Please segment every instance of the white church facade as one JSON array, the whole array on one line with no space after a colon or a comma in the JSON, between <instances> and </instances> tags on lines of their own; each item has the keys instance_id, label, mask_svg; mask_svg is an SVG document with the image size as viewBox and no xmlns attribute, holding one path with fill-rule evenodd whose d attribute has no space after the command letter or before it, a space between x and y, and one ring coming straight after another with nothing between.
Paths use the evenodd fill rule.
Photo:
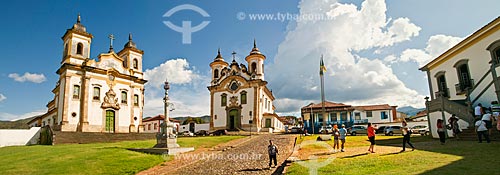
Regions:
<instances>
[{"instance_id":1,"label":"white church facade","mask_svg":"<svg viewBox=\"0 0 500 175\"><path fill-rule=\"evenodd\" d=\"M254 46L251 52L245 59L248 65L248 69L245 64L238 64L233 57L231 64L225 61L221 55L219 49L218 54L214 60L210 65L212 72L211 85L207 88L210 92L210 130L226 129L229 130L261 131L266 132L278 132L283 130L284 126L278 119L278 115L274 111L275 107L273 102L275 99L271 90L266 87L268 83L264 78L264 61L266 58L259 50L256 46L254 40Z\"/></svg>"},{"instance_id":2,"label":"white church facade","mask_svg":"<svg viewBox=\"0 0 500 175\"><path fill-rule=\"evenodd\" d=\"M110 35L111 42L109 52L99 54L96 59L90 59L90 51L93 35L87 32L85 27L80 22L80 17L79 15L76 24L63 35L63 51L61 65L57 72L59 79L52 91L55 97L47 104L48 110L44 115L39 116L28 123L31 126L39 126L50 125L54 130L63 131L126 133L144 131L142 122L144 99L144 85L147 81L143 77L142 67L143 51L137 48L129 34L129 40L120 52L115 52L112 46L113 36Z\"/></svg>"}]
</instances>

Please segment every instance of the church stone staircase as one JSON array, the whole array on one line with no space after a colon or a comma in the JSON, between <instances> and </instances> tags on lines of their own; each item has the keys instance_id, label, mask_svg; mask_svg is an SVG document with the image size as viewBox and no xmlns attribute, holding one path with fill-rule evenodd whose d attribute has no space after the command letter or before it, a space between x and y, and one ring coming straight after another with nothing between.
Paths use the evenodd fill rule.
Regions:
<instances>
[{"instance_id":1,"label":"church stone staircase","mask_svg":"<svg viewBox=\"0 0 500 175\"><path fill-rule=\"evenodd\" d=\"M429 109L429 113L439 111L442 109L447 112L453 114L454 114L459 118L469 123L469 126L473 126L474 120L473 113L472 109L460 102L464 102L462 101L452 101L447 99L440 96L438 96L435 100L429 101L428 107Z\"/></svg>"}]
</instances>

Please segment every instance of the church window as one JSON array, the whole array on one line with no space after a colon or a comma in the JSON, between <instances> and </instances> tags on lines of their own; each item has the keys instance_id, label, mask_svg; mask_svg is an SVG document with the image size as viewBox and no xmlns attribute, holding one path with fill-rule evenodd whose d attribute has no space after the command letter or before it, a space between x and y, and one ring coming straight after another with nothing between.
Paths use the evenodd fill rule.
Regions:
<instances>
[{"instance_id":1,"label":"church window","mask_svg":"<svg viewBox=\"0 0 500 175\"><path fill-rule=\"evenodd\" d=\"M251 72L254 73L256 71L257 65L254 61L251 65Z\"/></svg>"},{"instance_id":2,"label":"church window","mask_svg":"<svg viewBox=\"0 0 500 175\"><path fill-rule=\"evenodd\" d=\"M138 61L139 60L135 59L133 61L133 67L134 69L138 69Z\"/></svg>"},{"instance_id":3,"label":"church window","mask_svg":"<svg viewBox=\"0 0 500 175\"><path fill-rule=\"evenodd\" d=\"M124 68L128 68L127 61L128 60L126 60L122 62L122 64Z\"/></svg>"},{"instance_id":4,"label":"church window","mask_svg":"<svg viewBox=\"0 0 500 175\"><path fill-rule=\"evenodd\" d=\"M127 104L127 92L123 91L121 93L121 103L126 104Z\"/></svg>"},{"instance_id":5,"label":"church window","mask_svg":"<svg viewBox=\"0 0 500 175\"><path fill-rule=\"evenodd\" d=\"M265 98L265 100L264 105L266 109L268 108L267 105L267 98Z\"/></svg>"},{"instance_id":6,"label":"church window","mask_svg":"<svg viewBox=\"0 0 500 175\"><path fill-rule=\"evenodd\" d=\"M241 101L241 104L247 104L247 93L248 92L244 91L242 92L241 93L241 99L240 97Z\"/></svg>"},{"instance_id":7,"label":"church window","mask_svg":"<svg viewBox=\"0 0 500 175\"><path fill-rule=\"evenodd\" d=\"M79 99L80 93L80 86L78 85L74 85L73 90L73 98L75 99Z\"/></svg>"},{"instance_id":8,"label":"church window","mask_svg":"<svg viewBox=\"0 0 500 175\"><path fill-rule=\"evenodd\" d=\"M82 43L78 43L77 46L76 54L82 55L83 53L83 44Z\"/></svg>"},{"instance_id":9,"label":"church window","mask_svg":"<svg viewBox=\"0 0 500 175\"><path fill-rule=\"evenodd\" d=\"M219 75L219 70L217 69L215 69L214 72L214 77L215 79L219 77L219 76L218 73Z\"/></svg>"},{"instance_id":10,"label":"church window","mask_svg":"<svg viewBox=\"0 0 500 175\"><path fill-rule=\"evenodd\" d=\"M222 94L221 97L221 106L226 106L227 104L227 94Z\"/></svg>"},{"instance_id":11,"label":"church window","mask_svg":"<svg viewBox=\"0 0 500 175\"><path fill-rule=\"evenodd\" d=\"M270 101L268 101L268 109L271 109Z\"/></svg>"},{"instance_id":12,"label":"church window","mask_svg":"<svg viewBox=\"0 0 500 175\"><path fill-rule=\"evenodd\" d=\"M214 119L216 120L217 119L217 115L214 115Z\"/></svg>"},{"instance_id":13,"label":"church window","mask_svg":"<svg viewBox=\"0 0 500 175\"><path fill-rule=\"evenodd\" d=\"M66 57L68 53L68 43L66 43L64 47L64 50L63 57Z\"/></svg>"},{"instance_id":14,"label":"church window","mask_svg":"<svg viewBox=\"0 0 500 175\"><path fill-rule=\"evenodd\" d=\"M139 97L136 93L134 96L134 106L139 106Z\"/></svg>"},{"instance_id":15,"label":"church window","mask_svg":"<svg viewBox=\"0 0 500 175\"><path fill-rule=\"evenodd\" d=\"M232 91L236 91L238 88L238 84L235 82L233 82L230 87L230 88Z\"/></svg>"},{"instance_id":16,"label":"church window","mask_svg":"<svg viewBox=\"0 0 500 175\"><path fill-rule=\"evenodd\" d=\"M98 87L94 87L93 90L93 100L100 100L100 88Z\"/></svg>"}]
</instances>

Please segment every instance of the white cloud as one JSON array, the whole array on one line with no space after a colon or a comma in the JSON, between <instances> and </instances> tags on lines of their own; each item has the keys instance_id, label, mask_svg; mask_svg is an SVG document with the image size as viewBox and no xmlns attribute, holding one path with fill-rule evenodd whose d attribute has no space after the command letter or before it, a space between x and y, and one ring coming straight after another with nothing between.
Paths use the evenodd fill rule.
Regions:
<instances>
[{"instance_id":1,"label":"white cloud","mask_svg":"<svg viewBox=\"0 0 500 175\"><path fill-rule=\"evenodd\" d=\"M404 62L408 62L412 61L418 63L419 67L423 66L427 63L455 45L464 38L442 35L435 35L431 36L427 42L427 45L425 49L407 49L403 51L398 61Z\"/></svg>"},{"instance_id":2,"label":"white cloud","mask_svg":"<svg viewBox=\"0 0 500 175\"><path fill-rule=\"evenodd\" d=\"M14 114L2 112L0 112L0 120L5 121L13 121L17 120L31 117L44 114L45 112L46 114L46 109L39 109L34 111L22 114Z\"/></svg>"},{"instance_id":3,"label":"white cloud","mask_svg":"<svg viewBox=\"0 0 500 175\"><path fill-rule=\"evenodd\" d=\"M40 74L25 72L24 75L20 76L20 75L16 73L12 73L8 75L8 77L13 79L18 82L27 82L25 81L36 83L41 83L45 81L46 81L46 77L42 74Z\"/></svg>"},{"instance_id":4,"label":"white cloud","mask_svg":"<svg viewBox=\"0 0 500 175\"><path fill-rule=\"evenodd\" d=\"M394 74L389 66L383 63L396 61L395 56L380 59L374 58L364 58L356 54L358 51L388 47L410 39L418 35L421 28L410 22L409 18L388 19L386 15L386 3L382 0L365 0L359 10L354 4L343 4L333 1L303 1L299 4L300 13L323 13L333 16L332 20L324 21L297 21L294 28L290 28L284 41L280 44L273 64L266 67L268 80L277 98L276 102L277 112L286 113L297 111L308 102L314 101L318 102L320 98L320 88L313 88L319 86L319 57L323 53L327 70L325 77L325 92L327 100L355 105L368 104L378 104L387 103L391 105L405 106L409 105L420 107L424 105L422 96L415 91L406 87Z\"/></svg>"},{"instance_id":5,"label":"white cloud","mask_svg":"<svg viewBox=\"0 0 500 175\"><path fill-rule=\"evenodd\" d=\"M0 94L0 102L1 102L7 99L7 97L2 94Z\"/></svg>"},{"instance_id":6,"label":"white cloud","mask_svg":"<svg viewBox=\"0 0 500 175\"><path fill-rule=\"evenodd\" d=\"M179 58L177 59L168 60L160 65L151 69L146 70L144 74L149 83L146 84L145 99L144 117L152 116L164 113L163 102L164 92L163 85L167 77L170 84L169 96L170 102L174 104L174 111L170 112L169 115L174 117L181 116L194 116L209 115L209 103L210 96L207 87L211 78L204 76L196 72L194 68L189 66L188 60Z\"/></svg>"},{"instance_id":7,"label":"white cloud","mask_svg":"<svg viewBox=\"0 0 500 175\"><path fill-rule=\"evenodd\" d=\"M191 82L191 81L198 76L192 72L194 71L189 69L189 64L186 59L177 58L177 59L169 60L156 67L152 69L147 69L144 73L144 77L149 81L148 85L155 88L161 88L167 77L169 82L173 84L183 84Z\"/></svg>"}]
</instances>

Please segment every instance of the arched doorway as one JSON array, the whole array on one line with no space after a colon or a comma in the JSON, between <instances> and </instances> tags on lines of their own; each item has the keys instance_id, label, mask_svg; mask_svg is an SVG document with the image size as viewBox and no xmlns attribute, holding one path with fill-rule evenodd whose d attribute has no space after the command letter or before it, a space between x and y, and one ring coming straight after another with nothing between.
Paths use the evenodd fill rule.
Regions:
<instances>
[{"instance_id":1,"label":"arched doorway","mask_svg":"<svg viewBox=\"0 0 500 175\"><path fill-rule=\"evenodd\" d=\"M235 109L230 109L228 113L228 121L227 128L230 130L237 130L239 127L240 118L239 117L239 110Z\"/></svg>"},{"instance_id":2,"label":"arched doorway","mask_svg":"<svg viewBox=\"0 0 500 175\"><path fill-rule=\"evenodd\" d=\"M113 110L106 110L106 116L105 131L108 132L115 132L115 111Z\"/></svg>"},{"instance_id":3,"label":"arched doorway","mask_svg":"<svg viewBox=\"0 0 500 175\"><path fill-rule=\"evenodd\" d=\"M189 130L191 133L195 133L195 122L191 122L190 124L189 122Z\"/></svg>"}]
</instances>

